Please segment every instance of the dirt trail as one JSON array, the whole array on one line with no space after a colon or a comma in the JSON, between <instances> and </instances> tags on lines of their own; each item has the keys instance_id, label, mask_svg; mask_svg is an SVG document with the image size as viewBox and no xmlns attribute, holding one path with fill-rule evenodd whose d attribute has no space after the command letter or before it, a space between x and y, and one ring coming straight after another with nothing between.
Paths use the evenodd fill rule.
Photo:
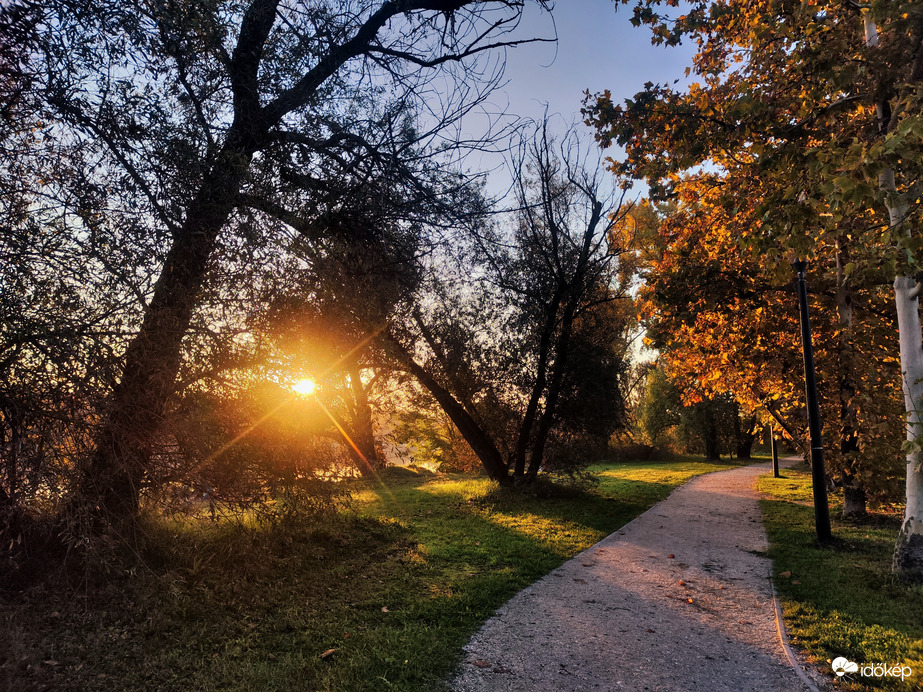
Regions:
<instances>
[{"instance_id":1,"label":"dirt trail","mask_svg":"<svg viewBox=\"0 0 923 692\"><path fill-rule=\"evenodd\" d=\"M788 661L778 635L770 580L771 562L760 553L768 547L755 492L755 477L767 472L767 463L698 476L629 524L515 596L492 617L466 646L466 656L450 686L456 692L644 691L707 692L799 692L812 690ZM816 675L812 683L824 687Z\"/></svg>"}]
</instances>

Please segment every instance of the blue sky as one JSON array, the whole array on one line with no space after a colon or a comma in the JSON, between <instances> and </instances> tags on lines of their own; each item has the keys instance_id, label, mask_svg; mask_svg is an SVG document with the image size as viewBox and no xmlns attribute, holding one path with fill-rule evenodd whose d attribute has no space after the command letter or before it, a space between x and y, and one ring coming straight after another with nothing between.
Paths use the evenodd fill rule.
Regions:
<instances>
[{"instance_id":1,"label":"blue sky","mask_svg":"<svg viewBox=\"0 0 923 692\"><path fill-rule=\"evenodd\" d=\"M589 89L591 93L609 89L618 102L632 96L643 88L645 82L672 82L675 78L684 81L684 68L692 63L693 46L669 48L651 45L649 28L635 28L630 24L631 6L619 5L617 12L613 0L558 0L553 15L558 37L557 44L532 44L509 50L506 74L508 83L504 90L509 97L511 112L540 119L547 101L550 113L559 113L567 119L578 119L584 90ZM536 7L528 5L521 29L522 35L553 36L554 27L548 15L539 13Z\"/></svg>"},{"instance_id":2,"label":"blue sky","mask_svg":"<svg viewBox=\"0 0 923 692\"><path fill-rule=\"evenodd\" d=\"M506 85L489 97L492 109L539 121L547 108L550 118L552 129L562 131L573 121L588 144L592 142L592 131L582 124L580 114L585 89L595 94L609 88L615 101L620 102L642 90L646 82L672 83L677 78L681 84L688 82L683 71L692 63L693 46L668 47L651 45L649 28L635 28L630 24L631 8L608 0L558 0L551 17L528 2L522 22L514 37L557 37L557 43L532 43L508 49L505 75ZM466 162L469 168L492 171L488 192L501 195L509 185L499 157L487 154L476 154ZM470 133L481 130L484 121L474 114L464 120ZM613 148L605 153L618 159L619 151ZM643 185L636 185L636 193L643 193Z\"/></svg>"}]
</instances>

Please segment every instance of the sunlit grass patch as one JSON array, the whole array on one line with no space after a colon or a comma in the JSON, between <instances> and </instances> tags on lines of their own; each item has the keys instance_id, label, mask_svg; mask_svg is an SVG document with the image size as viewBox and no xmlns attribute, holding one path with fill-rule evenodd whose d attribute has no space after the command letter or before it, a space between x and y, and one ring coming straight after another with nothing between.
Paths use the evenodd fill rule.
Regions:
<instances>
[{"instance_id":1,"label":"sunlit grass patch","mask_svg":"<svg viewBox=\"0 0 923 692\"><path fill-rule=\"evenodd\" d=\"M774 580L782 601L786 624L794 643L816 659L821 670L830 673L829 661L840 656L860 664L907 664L915 670L913 678L903 682L894 678L854 675L839 680L837 684L863 689L920 690L923 682L923 592L917 587L910 587L899 582L891 575L891 559L901 516L886 512L878 512L861 521L843 521L838 518L840 497L831 495L832 526L835 542L830 546L822 547L816 543L810 472L785 469L781 480L766 476L759 479L759 490L767 496L761 503L771 545L770 552L774 565Z\"/></svg>"}]
</instances>

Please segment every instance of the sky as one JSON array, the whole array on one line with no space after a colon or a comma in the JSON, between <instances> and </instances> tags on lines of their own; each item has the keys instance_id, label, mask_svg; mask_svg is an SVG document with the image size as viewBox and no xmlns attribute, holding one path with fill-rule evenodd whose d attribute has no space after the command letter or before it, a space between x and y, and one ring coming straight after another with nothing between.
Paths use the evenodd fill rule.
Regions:
<instances>
[{"instance_id":1,"label":"sky","mask_svg":"<svg viewBox=\"0 0 923 692\"><path fill-rule=\"evenodd\" d=\"M671 82L675 79L684 80L684 68L692 63L693 48L686 45L673 48L650 45L650 29L643 27L635 28L630 24L631 6L620 5L618 9L612 0L558 0L551 19L547 13L539 13L535 6L528 5L520 31L522 35L553 36L556 25L558 44L532 44L509 49L506 73L508 83L503 90L509 98L511 110L521 115L540 119L547 101L550 112L578 120L584 91L597 92L609 89L618 102L642 90L645 82Z\"/></svg>"},{"instance_id":2,"label":"sky","mask_svg":"<svg viewBox=\"0 0 923 692\"><path fill-rule=\"evenodd\" d=\"M494 109L541 121L547 107L553 129L564 130L573 121L589 143L593 132L582 124L580 113L585 91L594 93L609 89L615 101L620 102L642 90L646 82L672 83L676 79L686 82L684 71L692 63L693 47L688 45L670 48L651 45L649 28L630 25L631 6L617 5L611 0L558 0L551 16L529 2L516 37L557 37L557 43L534 43L507 49L504 87L490 96ZM474 165L481 170L494 170L488 189L496 194L506 187L505 175L496 168L498 158L483 155ZM605 153L618 159L618 149L611 149Z\"/></svg>"}]
</instances>

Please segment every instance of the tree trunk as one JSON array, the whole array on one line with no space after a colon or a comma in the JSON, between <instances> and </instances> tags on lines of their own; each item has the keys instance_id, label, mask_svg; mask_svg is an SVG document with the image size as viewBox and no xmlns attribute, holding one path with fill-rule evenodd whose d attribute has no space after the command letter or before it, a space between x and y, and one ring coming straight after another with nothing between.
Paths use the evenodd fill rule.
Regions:
<instances>
[{"instance_id":1,"label":"tree trunk","mask_svg":"<svg viewBox=\"0 0 923 692\"><path fill-rule=\"evenodd\" d=\"M867 497L864 489L848 472L844 472L843 477L844 502L842 512L843 518L853 518L865 516L867 512Z\"/></svg>"},{"instance_id":2,"label":"tree trunk","mask_svg":"<svg viewBox=\"0 0 923 692\"><path fill-rule=\"evenodd\" d=\"M533 437L532 433L540 399L545 390L547 379L547 370L551 344L558 311L560 303L560 294L556 294L549 307L546 314L546 320L540 341L539 350L539 357L536 378L523 420L521 424L513 459L514 473L514 478L521 478L525 475L526 467L526 458L529 442ZM530 475L534 476L530 464Z\"/></svg>"},{"instance_id":3,"label":"tree trunk","mask_svg":"<svg viewBox=\"0 0 923 692\"><path fill-rule=\"evenodd\" d=\"M592 211L582 238L581 250L573 276L570 280L564 283L565 291L569 293L562 317L558 340L556 345L553 371L546 398L544 409L539 419L528 470L528 478L535 479L543 461L545 445L555 418L557 404L567 366L570 342L576 314L581 298L580 282L585 280L595 230L602 217L602 204L594 199Z\"/></svg>"},{"instance_id":4,"label":"tree trunk","mask_svg":"<svg viewBox=\"0 0 923 692\"><path fill-rule=\"evenodd\" d=\"M416 362L408 352L392 336L386 335L388 348L410 372L433 396L451 420L477 456L489 477L505 486L512 482L501 454L489 436L447 389L441 386L432 375Z\"/></svg>"},{"instance_id":5,"label":"tree trunk","mask_svg":"<svg viewBox=\"0 0 923 692\"><path fill-rule=\"evenodd\" d=\"M528 470L528 479L534 479L537 475L544 457L544 451L551 428L554 422L558 402L567 365L570 339L572 332L578 297L574 295L569 302L562 318L562 323L557 345L551 381L549 385L544 408L539 419Z\"/></svg>"},{"instance_id":6,"label":"tree trunk","mask_svg":"<svg viewBox=\"0 0 923 692\"><path fill-rule=\"evenodd\" d=\"M921 415L919 406L923 406L923 349L918 299L919 287L912 277L896 277L894 284L897 309L903 389L907 414L906 439L914 444L920 434ZM896 573L910 580L918 582L923 581L923 475L920 468L923 456L919 450L913 449L907 453L906 468L906 503L904 521L898 539L893 560L893 568Z\"/></svg>"},{"instance_id":7,"label":"tree trunk","mask_svg":"<svg viewBox=\"0 0 923 692\"><path fill-rule=\"evenodd\" d=\"M900 347L900 362L907 420L906 427L906 440L912 444L906 458L906 502L904 520L897 542L893 558L893 571L900 576L913 582L923 582L923 467L923 455L914 444L920 432L920 407L923 403L923 346L918 298L920 289L915 277L897 276L894 282L894 288ZM898 192L893 169L886 168L880 173L879 186L886 196L890 227L899 229L904 223L907 211L907 203ZM878 45L877 28L867 11L863 16L866 46L874 47ZM886 100L876 104L881 135L885 137L891 124L889 116L890 108ZM914 79L923 78L915 69Z\"/></svg>"},{"instance_id":8,"label":"tree trunk","mask_svg":"<svg viewBox=\"0 0 923 692\"><path fill-rule=\"evenodd\" d=\"M353 435L355 444L361 455L357 457L355 450L349 449L356 459L360 473L365 476L374 476L376 471L380 470L383 465L376 448L372 418L372 412L367 393L361 379L361 370L357 362L351 362L348 375L355 402L355 412L352 424Z\"/></svg>"},{"instance_id":9,"label":"tree trunk","mask_svg":"<svg viewBox=\"0 0 923 692\"><path fill-rule=\"evenodd\" d=\"M706 460L718 461L720 458L719 435L717 426L715 422L713 413L710 409L710 407L706 407L704 412L701 430L700 431L702 438Z\"/></svg>"},{"instance_id":10,"label":"tree trunk","mask_svg":"<svg viewBox=\"0 0 923 692\"><path fill-rule=\"evenodd\" d=\"M736 455L738 459L745 460L750 460L752 457L752 448L758 433L754 430L755 418L751 416L744 417L745 425L741 426L740 416L738 415L736 426ZM744 432L744 426L748 431Z\"/></svg>"},{"instance_id":11,"label":"tree trunk","mask_svg":"<svg viewBox=\"0 0 923 692\"><path fill-rule=\"evenodd\" d=\"M183 224L176 232L140 329L125 353L122 377L114 392L109 412L97 437L95 450L85 467L79 487L79 498L101 518L118 523L136 516L151 449L157 435L168 399L172 393L181 358L181 343L188 328L218 235L230 215L252 156L252 148L226 144L198 193ZM233 129L228 140L234 142Z\"/></svg>"},{"instance_id":12,"label":"tree trunk","mask_svg":"<svg viewBox=\"0 0 923 692\"><path fill-rule=\"evenodd\" d=\"M850 468L859 451L854 400L856 390L854 362L852 351L853 325L852 295L846 283L844 268L848 260L848 254L842 240L838 238L836 242L836 258L837 278L836 295L839 332L837 345L838 375L838 386L840 402L840 466L844 497L842 513L843 518L862 516L866 514L866 492Z\"/></svg>"}]
</instances>

